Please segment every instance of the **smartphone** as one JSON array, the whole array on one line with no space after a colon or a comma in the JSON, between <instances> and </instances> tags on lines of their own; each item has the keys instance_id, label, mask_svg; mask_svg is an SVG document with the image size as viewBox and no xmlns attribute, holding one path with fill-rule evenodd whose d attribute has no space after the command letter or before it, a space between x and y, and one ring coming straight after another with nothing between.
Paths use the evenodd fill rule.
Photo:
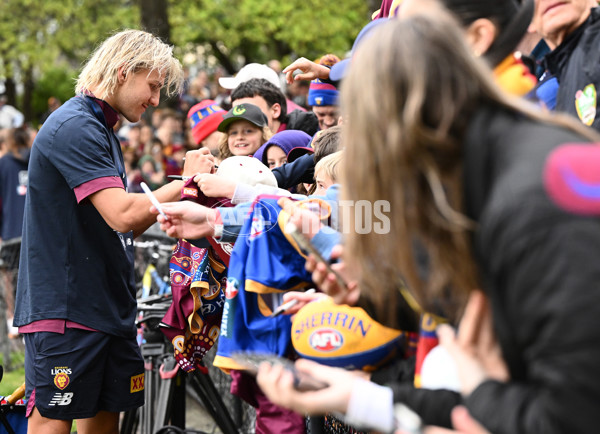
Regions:
<instances>
[{"instance_id":1,"label":"smartphone","mask_svg":"<svg viewBox=\"0 0 600 434\"><path fill-rule=\"evenodd\" d=\"M285 226L284 230L287 235L288 233L301 249L313 255L317 261L325 265L329 273L332 273L335 277L337 282L340 287L347 289L347 285L343 277L337 271L332 268L330 263L324 259L318 250L305 235L301 233L297 226L294 223L288 222Z\"/></svg>"},{"instance_id":2,"label":"smartphone","mask_svg":"<svg viewBox=\"0 0 600 434\"><path fill-rule=\"evenodd\" d=\"M303 391L311 391L323 389L329 386L327 383L320 381L309 375L299 371L295 368L294 363L290 360L273 354L244 352L240 352L232 355L233 360L240 365L244 367L244 371L254 376L257 375L259 365L263 362L267 362L272 365L279 364L292 373L294 377L294 386L296 390Z\"/></svg>"}]
</instances>

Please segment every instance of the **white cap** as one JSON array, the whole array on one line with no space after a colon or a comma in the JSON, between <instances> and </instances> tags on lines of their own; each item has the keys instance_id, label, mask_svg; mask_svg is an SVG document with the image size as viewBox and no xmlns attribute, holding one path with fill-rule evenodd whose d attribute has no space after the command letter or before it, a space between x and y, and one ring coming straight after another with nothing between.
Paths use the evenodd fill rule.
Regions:
<instances>
[{"instance_id":1,"label":"white cap","mask_svg":"<svg viewBox=\"0 0 600 434\"><path fill-rule=\"evenodd\" d=\"M236 182L244 183L253 186L261 184L273 187L278 187L277 181L271 170L256 158L247 156L233 156L226 158L220 162L216 173L217 175L226 177Z\"/></svg>"},{"instance_id":2,"label":"white cap","mask_svg":"<svg viewBox=\"0 0 600 434\"><path fill-rule=\"evenodd\" d=\"M265 79L280 89L281 85L278 74L272 69L265 64L251 63L246 65L239 71L235 77L219 77L219 84L226 89L235 89L240 84L254 78Z\"/></svg>"}]
</instances>

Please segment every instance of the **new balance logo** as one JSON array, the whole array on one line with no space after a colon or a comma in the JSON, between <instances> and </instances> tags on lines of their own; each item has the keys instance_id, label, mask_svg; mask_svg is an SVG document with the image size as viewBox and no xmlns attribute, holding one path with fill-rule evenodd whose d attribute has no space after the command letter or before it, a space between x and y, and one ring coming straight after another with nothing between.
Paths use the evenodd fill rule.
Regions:
<instances>
[{"instance_id":1,"label":"new balance logo","mask_svg":"<svg viewBox=\"0 0 600 434\"><path fill-rule=\"evenodd\" d=\"M71 403L74 393L70 392L66 392L68 393L55 393L48 405L53 406L57 405L62 406L68 405Z\"/></svg>"}]
</instances>

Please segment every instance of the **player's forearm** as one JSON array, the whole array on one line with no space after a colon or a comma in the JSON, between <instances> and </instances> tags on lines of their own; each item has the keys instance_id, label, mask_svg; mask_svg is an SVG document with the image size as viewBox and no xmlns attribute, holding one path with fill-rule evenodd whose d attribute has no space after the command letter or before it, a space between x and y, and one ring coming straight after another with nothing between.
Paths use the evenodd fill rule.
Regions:
<instances>
[{"instance_id":1,"label":"player's forearm","mask_svg":"<svg viewBox=\"0 0 600 434\"><path fill-rule=\"evenodd\" d=\"M98 191L90 196L90 200L108 225L113 229L122 233L132 231L136 234L141 234L156 221L156 216L150 213L151 201L145 194L139 193L127 193L125 190L117 188L108 188ZM159 202L175 201L179 200L181 188L183 184L181 181L175 181L155 191L154 193Z\"/></svg>"},{"instance_id":2,"label":"player's forearm","mask_svg":"<svg viewBox=\"0 0 600 434\"><path fill-rule=\"evenodd\" d=\"M138 200L142 201L141 205L138 203L134 204L133 208L137 210L133 213L133 217L131 230L133 230L135 238L145 232L150 226L156 222L156 215L149 212L151 205L150 201L144 194L136 194ZM181 196L181 190L184 183L179 180L175 180L161 187L153 192L155 196L160 203L178 201Z\"/></svg>"}]
</instances>

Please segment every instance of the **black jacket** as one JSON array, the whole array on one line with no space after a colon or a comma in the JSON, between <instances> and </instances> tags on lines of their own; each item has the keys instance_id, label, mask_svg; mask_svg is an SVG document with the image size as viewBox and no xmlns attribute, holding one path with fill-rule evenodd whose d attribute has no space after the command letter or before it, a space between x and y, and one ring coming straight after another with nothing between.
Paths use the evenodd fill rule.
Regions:
<instances>
[{"instance_id":1,"label":"black jacket","mask_svg":"<svg viewBox=\"0 0 600 434\"><path fill-rule=\"evenodd\" d=\"M289 163L284 164L281 166L273 169L272 171L277 181L279 188L288 189L293 187L301 183L314 183L314 169L315 165L314 161L313 154L306 154Z\"/></svg>"},{"instance_id":2,"label":"black jacket","mask_svg":"<svg viewBox=\"0 0 600 434\"><path fill-rule=\"evenodd\" d=\"M495 331L510 372L511 382L485 381L464 401L457 392L417 389L406 383L393 385L394 399L405 403L419 413L425 424L450 426L450 410L459 403L465 404L471 414L493 434L517 434L590 433L598 431L598 404L600 400L600 273L600 219L576 216L560 210L548 197L543 187L542 174L547 154L562 144L587 141L575 133L556 126L544 125L498 108L482 108L472 119L464 145L465 161L465 199L468 215L479 224L473 238L475 254L482 278L482 285L491 302Z\"/></svg>"},{"instance_id":3,"label":"black jacket","mask_svg":"<svg viewBox=\"0 0 600 434\"><path fill-rule=\"evenodd\" d=\"M465 147L466 161L465 172L466 202L469 215L480 224L474 238L475 252L482 275L484 289L491 301L495 331L510 372L511 381L507 383L488 381L479 386L465 401L470 413L495 434L540 433L589 433L598 431L598 404L600 400L600 274L600 219L577 216L561 210L548 197L543 186L542 175L547 155L560 144L587 141L571 131L523 119L499 109L488 109L478 112L471 124Z\"/></svg>"},{"instance_id":4,"label":"black jacket","mask_svg":"<svg viewBox=\"0 0 600 434\"><path fill-rule=\"evenodd\" d=\"M544 58L543 65L552 75L556 76L559 83L559 87L556 99L556 111L565 112L578 117L583 121L585 117L583 112L579 116L577 106L580 105L580 111L585 111L581 105L583 93L588 85L593 85L596 92L600 91L600 8L593 8L589 17L581 26L574 31L557 47ZM598 111L597 94L594 101L595 109L591 109L593 122L589 125L600 131L600 115Z\"/></svg>"},{"instance_id":5,"label":"black jacket","mask_svg":"<svg viewBox=\"0 0 600 434\"><path fill-rule=\"evenodd\" d=\"M298 109L287 114L286 130L300 130L306 132L309 136L314 136L319 129L318 119L315 114L311 111L303 111Z\"/></svg>"}]
</instances>

